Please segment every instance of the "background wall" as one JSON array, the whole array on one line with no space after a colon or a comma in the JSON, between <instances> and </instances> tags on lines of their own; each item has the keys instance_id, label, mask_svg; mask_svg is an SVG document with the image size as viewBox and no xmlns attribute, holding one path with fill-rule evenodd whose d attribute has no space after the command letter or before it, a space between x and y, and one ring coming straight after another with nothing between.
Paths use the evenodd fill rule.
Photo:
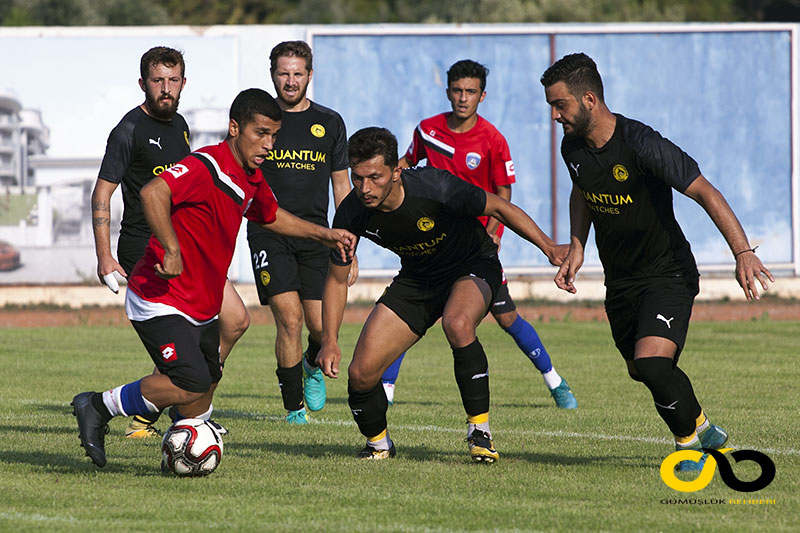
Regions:
<instances>
[{"instance_id":1,"label":"background wall","mask_svg":"<svg viewBox=\"0 0 800 533\"><path fill-rule=\"evenodd\" d=\"M143 100L137 84L139 57L149 47L162 44L185 50L188 83L181 99L181 111L228 107L238 90L255 86L274 92L268 73L268 51L281 40L305 39L312 43L316 59L311 98L340 112L350 133L369 125L383 125L396 133L402 151L408 146L414 126L423 118L450 109L445 97L446 69L458 59L471 58L490 67L486 98L478 112L496 125L509 141L518 179L512 199L531 214L544 229L563 242L569 238L567 200L571 185L557 149L562 134L559 126L555 133L555 151L551 139L554 129L538 78L551 62L570 52L584 51L594 58L604 79L607 104L614 111L650 124L697 159L703 172L727 197L766 263L798 273L797 182L797 146L797 121L796 94L797 60L796 25L526 25L248 26L113 28L36 28L0 29L0 48L0 68L4 73L0 91L12 92L28 108L38 108L51 131L49 157L101 159L108 133L127 111ZM703 269L734 264L726 245L701 208L680 194L676 194L676 212ZM500 253L508 270L544 269L546 261L537 249L507 231ZM72 266L81 278L93 278L94 256L90 240L69 244ZM362 270L393 269L399 264L395 257L364 241L359 253ZM33 263L58 264L58 258L24 262L27 243L13 242L23 250L24 267L12 275L0 272L0 283L46 280ZM244 281L252 279L246 242L242 237L230 277ZM594 246L588 247L587 268L599 266ZM58 245L49 250L31 249L31 253L59 254ZM97 171L87 171L84 180L92 184Z\"/></svg>"}]
</instances>

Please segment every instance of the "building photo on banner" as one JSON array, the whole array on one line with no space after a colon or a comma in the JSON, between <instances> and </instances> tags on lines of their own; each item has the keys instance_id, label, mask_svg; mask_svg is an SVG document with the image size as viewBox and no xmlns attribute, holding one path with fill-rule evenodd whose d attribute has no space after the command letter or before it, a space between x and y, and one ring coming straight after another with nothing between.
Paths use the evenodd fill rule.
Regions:
<instances>
[{"instance_id":1,"label":"building photo on banner","mask_svg":"<svg viewBox=\"0 0 800 533\"><path fill-rule=\"evenodd\" d=\"M800 502L800 443L796 359L800 330L800 23L418 24L87 27L0 27L0 264L0 354L9 378L2 380L0 419L7 435L0 530L150 529L154 523L174 527L291 531L651 531L692 527L705 531L793 531ZM187 142L146 175L133 209L130 184L101 179L110 168L127 170L117 135L144 120L148 149L176 139ZM181 84L175 64L153 64L163 78L140 80L140 59L155 46L178 50L186 66L176 114L153 118L155 84ZM327 229L323 227L324 196L297 192L319 175L328 189ZM309 43L314 65L297 51L269 58L286 40ZM157 236L129 235L135 217ZM108 240L112 258L98 259L96 239ZM302 248L306 236L336 250ZM202 174L204 193L184 183Z\"/></svg>"}]
</instances>

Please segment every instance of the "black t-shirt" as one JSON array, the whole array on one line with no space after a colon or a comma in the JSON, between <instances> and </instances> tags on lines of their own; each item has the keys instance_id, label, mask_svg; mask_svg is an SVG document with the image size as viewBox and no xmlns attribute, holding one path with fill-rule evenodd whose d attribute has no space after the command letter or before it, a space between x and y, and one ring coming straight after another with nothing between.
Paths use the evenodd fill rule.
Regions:
<instances>
[{"instance_id":1,"label":"black t-shirt","mask_svg":"<svg viewBox=\"0 0 800 533\"><path fill-rule=\"evenodd\" d=\"M697 267L688 242L676 220L673 209L672 187L682 193L701 174L697 163L678 147L645 124L617 115L616 127L611 139L600 149L590 148L582 138L572 139L565 137L562 142L561 150L571 178L586 202L596 234L596 242L605 273L607 287L619 282L657 276L698 276Z\"/></svg>"},{"instance_id":2,"label":"black t-shirt","mask_svg":"<svg viewBox=\"0 0 800 533\"><path fill-rule=\"evenodd\" d=\"M153 119L138 106L125 115L118 125L111 131L107 143L106 151L100 167L99 178L122 185L124 208L120 234L138 237L148 237L151 231L145 219L140 200L140 189L156 176L185 157L190 153L188 124L180 114L175 114L171 120L165 121Z\"/></svg>"},{"instance_id":3,"label":"black t-shirt","mask_svg":"<svg viewBox=\"0 0 800 533\"><path fill-rule=\"evenodd\" d=\"M364 207L354 190L342 201L334 216L333 227L345 229L397 254L401 260L400 276L434 280L450 277L461 265L476 258L497 256L497 247L476 217L483 213L486 203L486 192L446 171L430 167L406 169L401 173L405 194L402 204L395 211L385 212ZM334 264L343 265L338 253L333 249L331 259Z\"/></svg>"},{"instance_id":4,"label":"black t-shirt","mask_svg":"<svg viewBox=\"0 0 800 533\"><path fill-rule=\"evenodd\" d=\"M324 226L328 225L329 182L332 172L348 168L347 136L344 122L338 113L311 101L310 107L302 112L282 112L281 127L273 148L261 166L264 177L276 196L280 207L299 217Z\"/></svg>"}]
</instances>

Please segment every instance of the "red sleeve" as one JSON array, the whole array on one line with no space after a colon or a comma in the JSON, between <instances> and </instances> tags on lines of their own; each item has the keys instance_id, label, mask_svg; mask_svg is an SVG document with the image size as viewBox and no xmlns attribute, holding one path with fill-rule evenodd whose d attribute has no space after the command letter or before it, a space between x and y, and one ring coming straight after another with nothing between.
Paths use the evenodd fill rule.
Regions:
<instances>
[{"instance_id":1,"label":"red sleeve","mask_svg":"<svg viewBox=\"0 0 800 533\"><path fill-rule=\"evenodd\" d=\"M492 163L491 174L491 178L497 186L506 186L515 183L515 171L513 161L511 158L509 146L504 136L496 131L492 138L491 146L492 152L491 159Z\"/></svg>"},{"instance_id":2,"label":"red sleeve","mask_svg":"<svg viewBox=\"0 0 800 533\"><path fill-rule=\"evenodd\" d=\"M411 167L418 165L417 164L422 160L427 158L427 154L420 134L421 122L414 130L411 143L408 148L404 156Z\"/></svg>"},{"instance_id":3,"label":"red sleeve","mask_svg":"<svg viewBox=\"0 0 800 533\"><path fill-rule=\"evenodd\" d=\"M278 204L273 192L267 183L261 178L256 184L253 200L245 213L246 218L258 224L269 224L275 221Z\"/></svg>"},{"instance_id":4,"label":"red sleeve","mask_svg":"<svg viewBox=\"0 0 800 533\"><path fill-rule=\"evenodd\" d=\"M172 205L178 205L184 203L196 203L204 200L209 194L208 187L212 182L208 171L204 165L194 157L186 157L178 163L162 172L159 177L163 178L170 188L172 196Z\"/></svg>"}]
</instances>

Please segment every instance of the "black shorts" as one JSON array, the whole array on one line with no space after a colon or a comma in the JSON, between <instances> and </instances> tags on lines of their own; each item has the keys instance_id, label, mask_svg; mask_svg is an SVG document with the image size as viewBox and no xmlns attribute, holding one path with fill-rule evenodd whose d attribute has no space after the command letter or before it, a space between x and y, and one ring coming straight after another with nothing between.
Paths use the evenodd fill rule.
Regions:
<instances>
[{"instance_id":1,"label":"black shorts","mask_svg":"<svg viewBox=\"0 0 800 533\"><path fill-rule=\"evenodd\" d=\"M685 342L694 299L699 291L698 278L689 279L682 277L664 278L652 278L631 283L624 286L607 289L605 307L616 346L626 360L633 360L635 352L635 344L639 339L650 336L662 337L673 341L678 347L673 361L676 365Z\"/></svg>"},{"instance_id":2,"label":"black shorts","mask_svg":"<svg viewBox=\"0 0 800 533\"><path fill-rule=\"evenodd\" d=\"M297 291L301 300L321 300L325 279L328 274L330 249L322 244L305 239L282 236L251 224L248 228L248 240L250 248L256 287L261 305L268 305L269 298L278 294Z\"/></svg>"},{"instance_id":3,"label":"black shorts","mask_svg":"<svg viewBox=\"0 0 800 533\"><path fill-rule=\"evenodd\" d=\"M463 265L459 271L448 279L425 280L398 275L386 289L377 302L385 305L401 318L415 334L421 337L441 317L453 284L459 279L465 276L475 276L487 282L491 290L493 302L502 282L502 271L498 258L494 257L483 257Z\"/></svg>"},{"instance_id":4,"label":"black shorts","mask_svg":"<svg viewBox=\"0 0 800 533\"><path fill-rule=\"evenodd\" d=\"M218 383L223 375L219 355L219 328L217 320L201 326L195 326L181 315L166 315L143 321L131 321L135 329L159 371L170 378L173 384L182 389L192 392L207 392L213 383Z\"/></svg>"},{"instance_id":5,"label":"black shorts","mask_svg":"<svg viewBox=\"0 0 800 533\"><path fill-rule=\"evenodd\" d=\"M490 310L493 315L497 315L515 311L517 308L509 292L506 278L503 271L502 278L502 283L497 293L491 306Z\"/></svg>"},{"instance_id":6,"label":"black shorts","mask_svg":"<svg viewBox=\"0 0 800 533\"><path fill-rule=\"evenodd\" d=\"M129 277L136 264L143 256L150 237L136 237L128 235L120 235L118 240L117 249L117 261L125 270Z\"/></svg>"}]
</instances>

